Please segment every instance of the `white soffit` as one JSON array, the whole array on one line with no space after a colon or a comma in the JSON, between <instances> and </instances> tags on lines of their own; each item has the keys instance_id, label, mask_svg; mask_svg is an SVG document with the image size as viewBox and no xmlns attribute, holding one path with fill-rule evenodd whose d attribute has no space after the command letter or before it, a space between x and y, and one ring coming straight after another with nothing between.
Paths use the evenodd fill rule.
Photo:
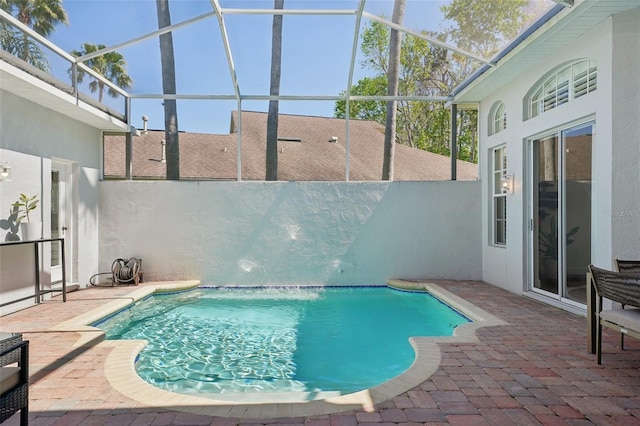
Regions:
<instances>
[{"instance_id":1,"label":"white soffit","mask_svg":"<svg viewBox=\"0 0 640 426\"><path fill-rule=\"evenodd\" d=\"M6 62L0 60L0 89L12 93L17 96L86 124L97 129L109 131L129 131L130 127L124 122L115 118L104 112L80 100L76 101L75 97L45 82Z\"/></svg>"},{"instance_id":2,"label":"white soffit","mask_svg":"<svg viewBox=\"0 0 640 426\"><path fill-rule=\"evenodd\" d=\"M469 103L478 102L495 92L499 88L514 80L520 75L541 62L561 49L568 44L577 40L584 34L613 15L633 8L640 7L640 2L636 0L583 0L576 1L574 7L567 7L544 24L531 36L522 42L497 63L495 67L488 69L455 96L455 103Z\"/></svg>"}]
</instances>

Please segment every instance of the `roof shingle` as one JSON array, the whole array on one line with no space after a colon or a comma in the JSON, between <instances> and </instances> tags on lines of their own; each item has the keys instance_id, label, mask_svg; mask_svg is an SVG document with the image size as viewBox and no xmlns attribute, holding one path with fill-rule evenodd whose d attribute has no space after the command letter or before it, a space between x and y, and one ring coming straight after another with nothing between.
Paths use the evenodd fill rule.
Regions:
<instances>
[{"instance_id":1,"label":"roof shingle","mask_svg":"<svg viewBox=\"0 0 640 426\"><path fill-rule=\"evenodd\" d=\"M344 181L346 165L346 132L344 120L335 118L280 114L278 125L278 180L313 181ZM237 111L233 111L231 119L231 128L233 133L225 135L179 132L180 154L180 173L182 179L236 180L237 176L237 157L238 135L236 131ZM382 173L384 138L384 127L374 121L350 120L349 165L350 174L349 179L353 181L372 181L381 180ZM395 180L405 181L418 180L450 180L451 161L448 157L413 148L396 143L395 156ZM265 180L267 113L242 111L242 180ZM145 134L133 138L133 175L137 178L163 178L166 174L166 163L161 162L164 131L151 130ZM122 177L125 173L125 148L124 137L105 136L105 177ZM458 180L477 180L477 165L457 160Z\"/></svg>"}]
</instances>

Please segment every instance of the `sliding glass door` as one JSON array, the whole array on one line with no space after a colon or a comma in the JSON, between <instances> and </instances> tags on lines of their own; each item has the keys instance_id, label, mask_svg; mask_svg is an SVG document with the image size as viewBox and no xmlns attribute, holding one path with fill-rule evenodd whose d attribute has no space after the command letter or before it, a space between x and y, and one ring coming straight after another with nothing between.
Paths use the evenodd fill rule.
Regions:
<instances>
[{"instance_id":1,"label":"sliding glass door","mask_svg":"<svg viewBox=\"0 0 640 426\"><path fill-rule=\"evenodd\" d=\"M591 158L594 123L592 122L549 134L530 141L531 193L530 213L531 251L530 256L532 279L531 290L572 303L586 304L585 274L591 261Z\"/></svg>"}]
</instances>

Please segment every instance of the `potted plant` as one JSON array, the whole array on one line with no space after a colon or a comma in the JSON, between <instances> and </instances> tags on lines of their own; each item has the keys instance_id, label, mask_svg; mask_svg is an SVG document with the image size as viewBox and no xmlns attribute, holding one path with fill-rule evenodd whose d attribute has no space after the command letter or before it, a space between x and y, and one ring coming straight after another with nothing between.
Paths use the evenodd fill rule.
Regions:
<instances>
[{"instance_id":1,"label":"potted plant","mask_svg":"<svg viewBox=\"0 0 640 426\"><path fill-rule=\"evenodd\" d=\"M37 208L39 202L37 194L31 197L30 197L23 193L21 193L18 200L13 204L14 210L18 214L16 222L20 224L22 235L22 239L25 241L42 239L42 223L37 221L31 221L30 213Z\"/></svg>"}]
</instances>

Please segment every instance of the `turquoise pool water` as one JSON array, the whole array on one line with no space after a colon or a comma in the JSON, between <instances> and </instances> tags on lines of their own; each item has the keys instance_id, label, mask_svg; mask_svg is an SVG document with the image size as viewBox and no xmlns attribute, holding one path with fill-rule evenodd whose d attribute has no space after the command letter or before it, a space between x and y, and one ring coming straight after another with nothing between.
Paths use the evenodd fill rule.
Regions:
<instances>
[{"instance_id":1,"label":"turquoise pool water","mask_svg":"<svg viewBox=\"0 0 640 426\"><path fill-rule=\"evenodd\" d=\"M376 386L402 373L412 364L415 354L407 339L412 336L450 336L457 325L468 322L467 318L427 293L405 292L383 287L330 288L203 289L170 295L155 295L97 325L105 331L108 339L144 339L149 343L141 353L136 368L142 378L155 386L175 392L213 397L217 395L250 392L328 392L344 394Z\"/></svg>"}]
</instances>

